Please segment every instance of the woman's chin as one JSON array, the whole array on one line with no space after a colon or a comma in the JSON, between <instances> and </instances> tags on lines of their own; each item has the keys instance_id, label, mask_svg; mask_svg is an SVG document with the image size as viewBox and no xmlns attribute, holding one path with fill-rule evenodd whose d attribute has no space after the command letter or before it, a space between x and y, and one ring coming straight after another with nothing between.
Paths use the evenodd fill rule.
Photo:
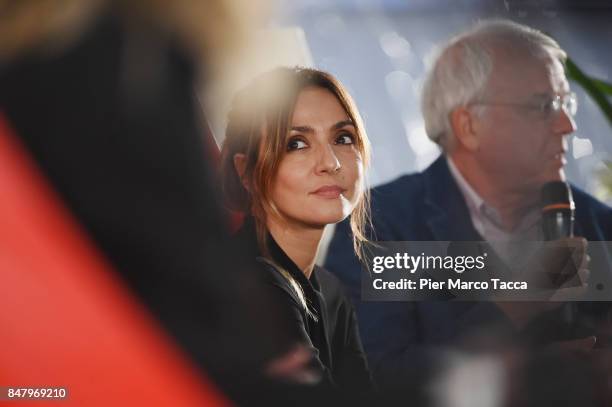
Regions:
<instances>
[{"instance_id":1,"label":"woman's chin","mask_svg":"<svg viewBox=\"0 0 612 407\"><path fill-rule=\"evenodd\" d=\"M308 223L320 225L324 226L326 225L339 223L345 219L350 215L350 212L341 210L335 211L330 211L315 213L311 214L310 218Z\"/></svg>"}]
</instances>

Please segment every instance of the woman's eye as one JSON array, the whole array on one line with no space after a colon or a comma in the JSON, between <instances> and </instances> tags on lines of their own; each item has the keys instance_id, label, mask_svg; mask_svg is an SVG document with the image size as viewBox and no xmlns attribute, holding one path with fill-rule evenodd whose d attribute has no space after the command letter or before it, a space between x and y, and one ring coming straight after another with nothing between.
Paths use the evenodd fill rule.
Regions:
<instances>
[{"instance_id":1,"label":"woman's eye","mask_svg":"<svg viewBox=\"0 0 612 407\"><path fill-rule=\"evenodd\" d=\"M287 147L287 151L299 150L307 147L308 146L306 142L300 139L292 139L288 142Z\"/></svg>"},{"instance_id":2,"label":"woman's eye","mask_svg":"<svg viewBox=\"0 0 612 407\"><path fill-rule=\"evenodd\" d=\"M350 145L355 143L355 138L352 134L348 133L344 133L340 135L339 135L336 140L336 144L346 145Z\"/></svg>"}]
</instances>

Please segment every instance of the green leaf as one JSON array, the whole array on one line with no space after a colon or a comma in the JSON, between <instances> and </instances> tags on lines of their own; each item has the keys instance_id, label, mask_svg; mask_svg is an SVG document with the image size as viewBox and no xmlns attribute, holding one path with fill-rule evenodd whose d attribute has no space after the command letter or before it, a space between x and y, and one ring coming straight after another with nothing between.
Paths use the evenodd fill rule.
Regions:
<instances>
[{"instance_id":1,"label":"green leaf","mask_svg":"<svg viewBox=\"0 0 612 407\"><path fill-rule=\"evenodd\" d=\"M599 107L611 126L612 124L612 105L607 96L612 94L612 85L601 80L593 78L587 75L575 64L571 58L567 58L566 65L566 70L568 77L581 86Z\"/></svg>"},{"instance_id":2,"label":"green leaf","mask_svg":"<svg viewBox=\"0 0 612 407\"><path fill-rule=\"evenodd\" d=\"M591 78L592 82L604 93L609 96L612 95L612 84L609 83L602 80Z\"/></svg>"}]
</instances>

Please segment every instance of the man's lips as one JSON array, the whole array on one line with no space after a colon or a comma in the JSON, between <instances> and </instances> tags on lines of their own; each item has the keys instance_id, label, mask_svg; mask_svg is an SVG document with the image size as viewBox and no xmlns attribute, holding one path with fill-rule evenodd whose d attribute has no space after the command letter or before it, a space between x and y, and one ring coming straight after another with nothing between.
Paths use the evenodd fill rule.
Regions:
<instances>
[{"instance_id":1,"label":"man's lips","mask_svg":"<svg viewBox=\"0 0 612 407\"><path fill-rule=\"evenodd\" d=\"M561 151L559 152L558 152L552 156L552 160L558 162L562 165L565 165L567 162L567 160L565 156L566 151Z\"/></svg>"},{"instance_id":2,"label":"man's lips","mask_svg":"<svg viewBox=\"0 0 612 407\"><path fill-rule=\"evenodd\" d=\"M550 161L548 162L554 163L555 166L558 166L563 167L566 163L567 165L567 160L565 157L565 151L560 151L550 156Z\"/></svg>"},{"instance_id":3,"label":"man's lips","mask_svg":"<svg viewBox=\"0 0 612 407\"><path fill-rule=\"evenodd\" d=\"M321 187L316 190L311 193L324 198L329 198L331 199L339 197L347 190L343 188L335 185L328 185Z\"/></svg>"}]
</instances>

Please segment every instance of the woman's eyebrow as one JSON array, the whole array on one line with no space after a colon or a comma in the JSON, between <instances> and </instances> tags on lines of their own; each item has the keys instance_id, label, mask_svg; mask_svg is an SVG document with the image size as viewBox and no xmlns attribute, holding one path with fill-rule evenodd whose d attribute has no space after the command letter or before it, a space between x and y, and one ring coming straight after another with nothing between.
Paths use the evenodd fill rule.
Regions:
<instances>
[{"instance_id":1,"label":"woman's eyebrow","mask_svg":"<svg viewBox=\"0 0 612 407\"><path fill-rule=\"evenodd\" d=\"M349 125L354 127L354 124L352 120L348 119L346 120L340 121L331 127L332 130L337 130Z\"/></svg>"},{"instance_id":2,"label":"woman's eyebrow","mask_svg":"<svg viewBox=\"0 0 612 407\"><path fill-rule=\"evenodd\" d=\"M340 121L330 127L330 129L335 130L341 129L342 128L348 125L353 126L354 126L354 124L352 120L348 119L346 120ZM305 125L303 126L293 126L291 127L291 131L296 131L304 133L314 133L314 129L310 126Z\"/></svg>"},{"instance_id":3,"label":"woman's eyebrow","mask_svg":"<svg viewBox=\"0 0 612 407\"><path fill-rule=\"evenodd\" d=\"M314 129L312 127L308 126L292 126L291 129L291 131L296 131L304 133L313 133L314 131Z\"/></svg>"}]
</instances>

